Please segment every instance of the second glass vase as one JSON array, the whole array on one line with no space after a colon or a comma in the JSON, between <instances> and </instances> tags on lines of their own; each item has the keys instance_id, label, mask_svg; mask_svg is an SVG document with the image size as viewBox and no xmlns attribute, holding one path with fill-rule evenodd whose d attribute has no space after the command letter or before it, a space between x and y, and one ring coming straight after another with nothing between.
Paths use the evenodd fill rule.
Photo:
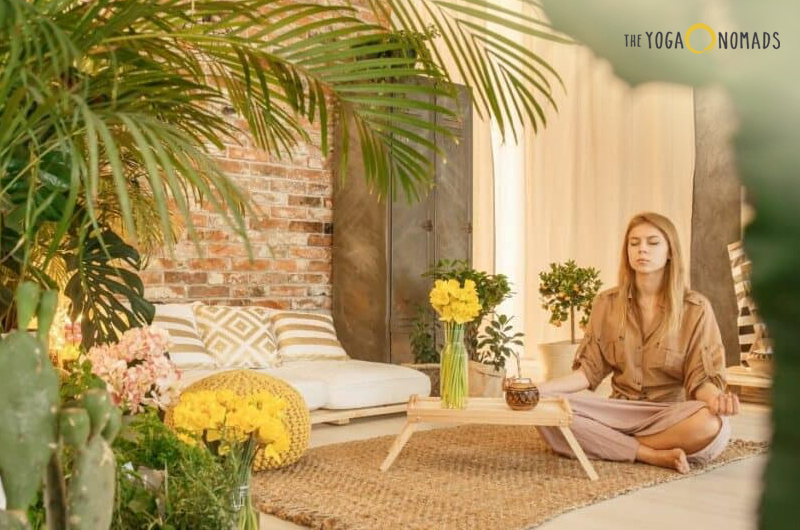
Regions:
<instances>
[{"instance_id":1,"label":"second glass vase","mask_svg":"<svg viewBox=\"0 0 800 530\"><path fill-rule=\"evenodd\" d=\"M442 408L464 409L467 403L468 383L468 356L464 341L464 332L465 328L464 324L445 323L444 327L445 335L444 345L441 355L440 390Z\"/></svg>"}]
</instances>

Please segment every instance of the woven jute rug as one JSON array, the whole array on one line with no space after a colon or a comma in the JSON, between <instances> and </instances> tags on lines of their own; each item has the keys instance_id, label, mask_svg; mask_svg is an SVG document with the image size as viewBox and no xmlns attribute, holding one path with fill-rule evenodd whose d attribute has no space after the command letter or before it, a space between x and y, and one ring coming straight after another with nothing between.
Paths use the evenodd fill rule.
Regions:
<instances>
[{"instance_id":1,"label":"woven jute rug","mask_svg":"<svg viewBox=\"0 0 800 530\"><path fill-rule=\"evenodd\" d=\"M592 460L600 479L594 482L589 480L577 461L557 455L547 447L533 427L471 425L416 432L387 472L378 470L395 437L389 436L320 447L311 450L295 464L283 469L255 474L253 478L254 503L265 513L315 529L482 529L528 529L565 512L637 489L704 472L727 463L766 451L766 444L734 439L714 462L687 475L653 466Z\"/></svg>"}]
</instances>

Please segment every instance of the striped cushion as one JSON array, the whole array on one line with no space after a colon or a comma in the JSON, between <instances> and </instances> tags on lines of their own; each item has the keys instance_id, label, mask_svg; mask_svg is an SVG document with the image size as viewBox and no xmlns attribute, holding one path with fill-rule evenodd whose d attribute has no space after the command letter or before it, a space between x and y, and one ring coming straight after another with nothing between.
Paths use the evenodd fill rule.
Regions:
<instances>
[{"instance_id":1,"label":"striped cushion","mask_svg":"<svg viewBox=\"0 0 800 530\"><path fill-rule=\"evenodd\" d=\"M209 369L218 367L213 358L206 349L196 326L195 316L191 304L155 304L155 316L151 325L165 329L170 335L171 344L168 355L179 369Z\"/></svg>"},{"instance_id":2,"label":"striped cushion","mask_svg":"<svg viewBox=\"0 0 800 530\"><path fill-rule=\"evenodd\" d=\"M728 251L730 260L735 292L739 311L737 322L739 332L740 354L741 362L746 365L748 355L752 353L772 354L772 345L766 327L759 313L752 295L752 288L750 279L752 270L752 264L745 252L743 241L738 241L728 245Z\"/></svg>"},{"instance_id":3,"label":"striped cushion","mask_svg":"<svg viewBox=\"0 0 800 530\"><path fill-rule=\"evenodd\" d=\"M271 319L277 340L280 357L284 361L315 360L343 360L349 358L337 339L332 317L326 314L290 311L277 311L272 314Z\"/></svg>"},{"instance_id":4,"label":"striped cushion","mask_svg":"<svg viewBox=\"0 0 800 530\"><path fill-rule=\"evenodd\" d=\"M205 345L220 367L227 368L269 368L279 366L280 361L274 335L269 322L269 310L258 307L240 307L196 305L195 312L199 329Z\"/></svg>"}]
</instances>

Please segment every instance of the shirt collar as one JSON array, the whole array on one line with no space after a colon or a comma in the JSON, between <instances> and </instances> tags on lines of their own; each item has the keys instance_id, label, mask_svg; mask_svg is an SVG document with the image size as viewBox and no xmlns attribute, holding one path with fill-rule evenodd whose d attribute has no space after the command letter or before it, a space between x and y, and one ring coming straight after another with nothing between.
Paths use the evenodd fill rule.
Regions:
<instances>
[{"instance_id":1,"label":"shirt collar","mask_svg":"<svg viewBox=\"0 0 800 530\"><path fill-rule=\"evenodd\" d=\"M627 295L630 304L633 300L632 292L629 288ZM665 308L665 303L663 299L663 298L659 301L658 305L661 309Z\"/></svg>"}]
</instances>

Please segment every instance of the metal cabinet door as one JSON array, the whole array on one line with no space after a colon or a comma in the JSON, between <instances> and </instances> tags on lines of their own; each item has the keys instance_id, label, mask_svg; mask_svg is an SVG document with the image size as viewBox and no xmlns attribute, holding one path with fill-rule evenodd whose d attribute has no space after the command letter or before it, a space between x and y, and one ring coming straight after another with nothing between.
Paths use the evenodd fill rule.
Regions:
<instances>
[{"instance_id":1,"label":"metal cabinet door","mask_svg":"<svg viewBox=\"0 0 800 530\"><path fill-rule=\"evenodd\" d=\"M472 181L471 104L465 90L461 90L459 100L461 120L449 116L425 111L417 113L420 118L433 121L453 132L456 139L443 134L423 133L442 151L441 156L429 150L430 159L435 170L434 187L428 195L418 202L410 204L401 196L391 207L391 242L390 333L391 361L395 363L414 361L410 346L410 331L419 306L429 308L428 297L430 281L420 276L440 259L463 259L471 262ZM437 104L456 110L456 102L449 98L436 98Z\"/></svg>"}]
</instances>

